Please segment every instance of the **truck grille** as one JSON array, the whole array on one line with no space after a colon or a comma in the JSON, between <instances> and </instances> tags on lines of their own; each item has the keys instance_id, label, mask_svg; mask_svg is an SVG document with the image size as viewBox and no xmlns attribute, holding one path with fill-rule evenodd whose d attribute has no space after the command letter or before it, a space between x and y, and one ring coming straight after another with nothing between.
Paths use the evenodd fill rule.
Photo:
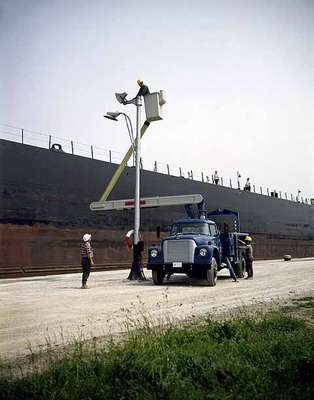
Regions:
<instances>
[{"instance_id":1,"label":"truck grille","mask_svg":"<svg viewBox=\"0 0 314 400\"><path fill-rule=\"evenodd\" d=\"M163 242L163 246L164 262L167 263L175 262L192 263L194 262L194 253L196 246L195 242L192 240L188 240L166 240Z\"/></svg>"}]
</instances>

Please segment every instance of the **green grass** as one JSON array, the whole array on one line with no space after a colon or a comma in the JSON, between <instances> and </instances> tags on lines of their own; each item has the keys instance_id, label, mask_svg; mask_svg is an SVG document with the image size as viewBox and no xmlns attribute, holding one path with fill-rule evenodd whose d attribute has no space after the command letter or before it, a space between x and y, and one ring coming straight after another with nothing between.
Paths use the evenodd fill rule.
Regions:
<instances>
[{"instance_id":1,"label":"green grass","mask_svg":"<svg viewBox=\"0 0 314 400\"><path fill-rule=\"evenodd\" d=\"M293 318L279 312L265 315L256 319L249 318L230 321L220 321L204 320L194 325L186 326L151 327L148 321L141 330L129 331L126 340L118 342L113 341L102 346L81 343L79 342L65 350L61 357L52 353L47 355L46 364L39 367L34 364L31 372L17 378L15 373L10 375L3 364L0 382L0 399L72 400L85 399L135 400L158 399L168 400L237 399L314 399L313 377L314 373L314 341L313 328L300 318Z\"/></svg>"},{"instance_id":2,"label":"green grass","mask_svg":"<svg viewBox=\"0 0 314 400\"><path fill-rule=\"evenodd\" d=\"M314 308L314 299L311 297L305 297L301 298L295 299L293 301L295 305L299 306L297 307L308 308Z\"/></svg>"}]
</instances>

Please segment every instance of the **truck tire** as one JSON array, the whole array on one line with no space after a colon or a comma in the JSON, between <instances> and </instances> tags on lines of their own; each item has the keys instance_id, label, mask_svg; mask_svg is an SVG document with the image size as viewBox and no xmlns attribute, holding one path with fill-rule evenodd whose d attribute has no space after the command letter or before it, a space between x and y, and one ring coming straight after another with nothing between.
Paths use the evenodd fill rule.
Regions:
<instances>
[{"instance_id":1,"label":"truck tire","mask_svg":"<svg viewBox=\"0 0 314 400\"><path fill-rule=\"evenodd\" d=\"M207 268L206 275L206 280L209 286L215 286L217 281L217 263L215 258L213 256L212 258L210 268Z\"/></svg>"},{"instance_id":2,"label":"truck tire","mask_svg":"<svg viewBox=\"0 0 314 400\"><path fill-rule=\"evenodd\" d=\"M241 254L240 261L237 265L236 263L236 270L235 272L238 278L244 278L244 276L246 269L246 260L244 256L242 255Z\"/></svg>"},{"instance_id":3,"label":"truck tire","mask_svg":"<svg viewBox=\"0 0 314 400\"><path fill-rule=\"evenodd\" d=\"M152 275L153 283L156 285L162 285L165 275L165 274L162 270L158 269L153 269L152 271Z\"/></svg>"}]
</instances>

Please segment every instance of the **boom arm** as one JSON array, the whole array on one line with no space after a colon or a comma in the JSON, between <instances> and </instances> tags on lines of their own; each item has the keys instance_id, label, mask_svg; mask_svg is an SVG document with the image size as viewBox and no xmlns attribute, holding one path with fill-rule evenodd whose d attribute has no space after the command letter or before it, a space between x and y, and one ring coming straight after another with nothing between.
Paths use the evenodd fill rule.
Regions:
<instances>
[{"instance_id":1,"label":"boom arm","mask_svg":"<svg viewBox=\"0 0 314 400\"><path fill-rule=\"evenodd\" d=\"M133 150L132 146L131 145L128 151L124 157L122 161L114 173L110 181L102 195L100 199L100 202L105 202L109 196L121 175L125 168L132 154ZM140 131L141 139L151 122L145 121Z\"/></svg>"}]
</instances>

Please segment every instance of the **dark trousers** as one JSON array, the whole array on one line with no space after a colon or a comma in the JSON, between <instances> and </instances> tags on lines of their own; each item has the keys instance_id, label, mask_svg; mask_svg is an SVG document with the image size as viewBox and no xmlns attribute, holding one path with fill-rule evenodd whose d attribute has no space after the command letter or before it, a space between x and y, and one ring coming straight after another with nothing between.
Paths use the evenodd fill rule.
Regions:
<instances>
[{"instance_id":1,"label":"dark trousers","mask_svg":"<svg viewBox=\"0 0 314 400\"><path fill-rule=\"evenodd\" d=\"M253 277L253 260L251 259L247 259L246 265L246 269L247 271L248 277Z\"/></svg>"},{"instance_id":2,"label":"dark trousers","mask_svg":"<svg viewBox=\"0 0 314 400\"><path fill-rule=\"evenodd\" d=\"M85 285L87 281L90 274L91 266L90 259L85 257L81 259L82 271L82 285Z\"/></svg>"}]
</instances>

